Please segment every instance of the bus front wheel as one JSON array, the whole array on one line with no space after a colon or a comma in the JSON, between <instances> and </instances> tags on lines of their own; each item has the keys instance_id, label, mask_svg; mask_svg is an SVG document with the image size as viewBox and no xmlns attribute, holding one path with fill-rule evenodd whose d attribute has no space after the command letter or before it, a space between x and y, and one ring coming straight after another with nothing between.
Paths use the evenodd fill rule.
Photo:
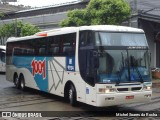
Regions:
<instances>
[{"instance_id":1,"label":"bus front wheel","mask_svg":"<svg viewBox=\"0 0 160 120\"><path fill-rule=\"evenodd\" d=\"M76 102L76 91L74 86L72 84L69 89L69 101L72 106L75 106Z\"/></svg>"}]
</instances>

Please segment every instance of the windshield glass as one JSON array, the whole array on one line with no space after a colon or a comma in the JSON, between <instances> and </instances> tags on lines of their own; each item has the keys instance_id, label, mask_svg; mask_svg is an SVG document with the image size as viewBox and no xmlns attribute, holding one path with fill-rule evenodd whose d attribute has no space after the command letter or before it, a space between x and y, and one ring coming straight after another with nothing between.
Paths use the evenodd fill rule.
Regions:
<instances>
[{"instance_id":1,"label":"windshield glass","mask_svg":"<svg viewBox=\"0 0 160 120\"><path fill-rule=\"evenodd\" d=\"M95 32L95 42L96 46L148 46L145 36L143 33L115 33L111 32L113 33L109 32Z\"/></svg>"},{"instance_id":2,"label":"windshield glass","mask_svg":"<svg viewBox=\"0 0 160 120\"><path fill-rule=\"evenodd\" d=\"M116 82L114 83L129 82L143 82L152 80L150 79L149 60L149 55L147 50L104 50L103 52L99 53L99 59L98 78L98 82L101 83L111 83Z\"/></svg>"}]
</instances>

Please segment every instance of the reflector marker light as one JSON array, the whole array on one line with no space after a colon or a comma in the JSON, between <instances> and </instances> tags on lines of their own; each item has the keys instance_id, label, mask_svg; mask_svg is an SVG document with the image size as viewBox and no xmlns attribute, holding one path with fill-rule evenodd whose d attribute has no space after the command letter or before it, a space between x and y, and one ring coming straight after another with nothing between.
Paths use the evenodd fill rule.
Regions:
<instances>
[{"instance_id":1,"label":"reflector marker light","mask_svg":"<svg viewBox=\"0 0 160 120\"><path fill-rule=\"evenodd\" d=\"M47 36L49 35L46 33L39 33L35 35L40 36L48 37Z\"/></svg>"}]
</instances>

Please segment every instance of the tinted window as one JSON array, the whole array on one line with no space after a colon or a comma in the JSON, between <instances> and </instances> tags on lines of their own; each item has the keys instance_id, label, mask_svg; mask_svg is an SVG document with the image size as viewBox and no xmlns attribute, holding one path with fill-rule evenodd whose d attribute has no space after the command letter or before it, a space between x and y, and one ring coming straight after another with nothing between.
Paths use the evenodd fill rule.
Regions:
<instances>
[{"instance_id":1,"label":"tinted window","mask_svg":"<svg viewBox=\"0 0 160 120\"><path fill-rule=\"evenodd\" d=\"M80 45L81 47L85 46L89 46L94 44L94 38L93 40L94 36L94 35L92 31L81 31L80 34Z\"/></svg>"},{"instance_id":2,"label":"tinted window","mask_svg":"<svg viewBox=\"0 0 160 120\"><path fill-rule=\"evenodd\" d=\"M73 33L69 34L61 35L49 37L48 48L48 54L51 56L55 56L53 55L58 56L62 56L73 55L75 54L76 40L76 33Z\"/></svg>"},{"instance_id":3,"label":"tinted window","mask_svg":"<svg viewBox=\"0 0 160 120\"><path fill-rule=\"evenodd\" d=\"M13 54L19 56L62 56L73 55L75 54L76 40L76 33L69 33L71 34L67 34L54 36L42 38L39 38L27 40L22 41L12 42L7 43L7 54L8 56L12 56Z\"/></svg>"}]
</instances>

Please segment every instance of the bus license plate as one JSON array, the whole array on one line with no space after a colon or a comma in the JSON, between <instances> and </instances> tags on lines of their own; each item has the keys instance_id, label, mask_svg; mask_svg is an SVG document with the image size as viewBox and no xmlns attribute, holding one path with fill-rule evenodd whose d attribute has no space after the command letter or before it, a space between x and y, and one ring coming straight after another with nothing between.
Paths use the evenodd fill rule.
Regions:
<instances>
[{"instance_id":1,"label":"bus license plate","mask_svg":"<svg viewBox=\"0 0 160 120\"><path fill-rule=\"evenodd\" d=\"M126 99L134 99L134 98L133 94L132 96L126 96Z\"/></svg>"}]
</instances>

